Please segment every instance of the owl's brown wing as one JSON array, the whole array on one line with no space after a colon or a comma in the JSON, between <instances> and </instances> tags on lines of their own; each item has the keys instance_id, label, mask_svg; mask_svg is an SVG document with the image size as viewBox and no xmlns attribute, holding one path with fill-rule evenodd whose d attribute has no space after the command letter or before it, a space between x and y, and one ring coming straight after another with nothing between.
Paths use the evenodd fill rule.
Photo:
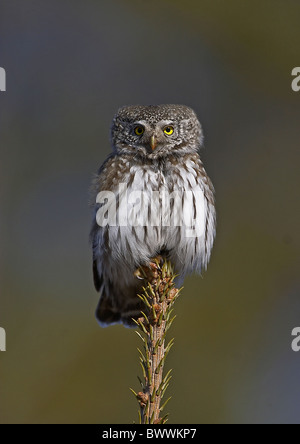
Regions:
<instances>
[{"instance_id":1,"label":"owl's brown wing","mask_svg":"<svg viewBox=\"0 0 300 444\"><path fill-rule=\"evenodd\" d=\"M139 281L134 277L132 269L132 281L129 285L124 283L119 272L117 271L116 266L112 261L112 253L108 235L109 228L106 226L102 227L97 224L96 214L102 204L96 203L96 197L100 191L113 191L117 183L116 178L124 164L121 159L117 159L112 154L104 163L99 170L93 182L92 189L92 204L94 208L94 213L93 222L90 234L90 240L93 250L93 275L95 288L100 294L99 302L96 311L96 317L102 327L117 323L122 323L127 326L135 326L134 322L131 318L139 318L142 308L140 299L137 296L137 292L141 290Z\"/></svg>"},{"instance_id":2,"label":"owl's brown wing","mask_svg":"<svg viewBox=\"0 0 300 444\"><path fill-rule=\"evenodd\" d=\"M112 288L110 281L106 279L103 275L99 266L99 251L97 254L96 252L99 247L97 240L99 236L99 229L101 232L101 228L94 222L91 232L91 238L93 246L93 277L94 283L96 290L100 293L100 297L98 305L96 311L96 317L99 322L101 326L105 326L121 322L121 315L119 307L116 306L115 301L116 298L112 297Z\"/></svg>"},{"instance_id":3,"label":"owl's brown wing","mask_svg":"<svg viewBox=\"0 0 300 444\"><path fill-rule=\"evenodd\" d=\"M137 294L142 291L142 282L134 276L133 271L130 285L123 283L121 277L117 279L112 276L108 276L108 273L106 269L109 265L110 255L107 251L108 247L106 243L106 230L94 223L92 228L91 235L93 246L93 270L94 284L96 289L100 294L99 302L96 311L96 318L102 327L117 323L122 323L128 327L133 327L136 325L132 318L136 319L141 316L141 310L145 309Z\"/></svg>"},{"instance_id":4,"label":"owl's brown wing","mask_svg":"<svg viewBox=\"0 0 300 444\"><path fill-rule=\"evenodd\" d=\"M97 263L98 263L97 258L96 252L97 246L97 241L99 233L99 228L96 221L96 220L95 216L93 222L92 227L90 233L90 242L92 245L93 256L92 261L93 259L92 265L93 275L94 285L97 291L99 292L102 284L103 282L103 278L102 274L99 273Z\"/></svg>"},{"instance_id":5,"label":"owl's brown wing","mask_svg":"<svg viewBox=\"0 0 300 444\"><path fill-rule=\"evenodd\" d=\"M93 180L92 185L90 191L90 204L94 209L94 214L93 221L90 233L90 241L92 245L93 253L93 274L94 284L97 291L99 291L103 283L103 276L99 272L97 264L98 264L98 260L96 256L100 256L95 254L96 249L100 247L96 244L99 242L99 230L101 229L98 225L96 221L96 214L98 209L100 205L96 203L97 194L103 190L109 190L111 186L111 170L110 166L114 158L114 154L111 154L104 162L99 169Z\"/></svg>"},{"instance_id":6,"label":"owl's brown wing","mask_svg":"<svg viewBox=\"0 0 300 444\"><path fill-rule=\"evenodd\" d=\"M97 261L94 257L93 262L93 275L94 285L97 291L99 292L102 284L103 283L103 279L102 276L99 275L97 267Z\"/></svg>"}]
</instances>

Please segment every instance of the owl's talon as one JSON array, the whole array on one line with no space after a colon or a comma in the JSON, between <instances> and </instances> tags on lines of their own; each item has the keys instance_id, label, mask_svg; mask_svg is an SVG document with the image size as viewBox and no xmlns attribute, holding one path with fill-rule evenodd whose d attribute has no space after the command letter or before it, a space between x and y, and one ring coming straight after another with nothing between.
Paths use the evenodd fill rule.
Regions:
<instances>
[{"instance_id":1,"label":"owl's talon","mask_svg":"<svg viewBox=\"0 0 300 444\"><path fill-rule=\"evenodd\" d=\"M140 280L143 280L145 277L142 275L141 270L140 268L137 269L133 272L135 273L133 273L136 278Z\"/></svg>"},{"instance_id":2,"label":"owl's talon","mask_svg":"<svg viewBox=\"0 0 300 444\"><path fill-rule=\"evenodd\" d=\"M160 255L159 255L155 257L151 260L149 266L150 264L151 268L159 269L160 271L162 264L163 266L164 261L163 257Z\"/></svg>"},{"instance_id":3,"label":"owl's talon","mask_svg":"<svg viewBox=\"0 0 300 444\"><path fill-rule=\"evenodd\" d=\"M163 262L163 258L161 256L157 256L150 261L148 265L144 265L140 266L136 271L135 269L134 275L136 278L141 280L145 279L152 283L154 282L152 281L158 278L158 270L162 269L161 268L159 264Z\"/></svg>"}]
</instances>

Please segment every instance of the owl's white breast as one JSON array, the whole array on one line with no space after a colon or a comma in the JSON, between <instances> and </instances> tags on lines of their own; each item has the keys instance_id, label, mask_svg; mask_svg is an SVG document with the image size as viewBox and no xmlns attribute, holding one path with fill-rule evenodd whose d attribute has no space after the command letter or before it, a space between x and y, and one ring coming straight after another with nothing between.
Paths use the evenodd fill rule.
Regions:
<instances>
[{"instance_id":1,"label":"owl's white breast","mask_svg":"<svg viewBox=\"0 0 300 444\"><path fill-rule=\"evenodd\" d=\"M122 175L122 182L114 181L114 192L117 197L115 206L116 222L104 230L109 248L109 266L105 267L108 276L112 276L115 270L126 267L130 270L134 269L140 264L146 263L162 251L167 251L170 259L176 269L182 276L193 271L201 272L202 267L207 265L214 236L214 213L211 205L205 197L205 189L207 185L199 173L199 166L192 159L184 164L172 163L164 165L164 169L155 168L148 165L130 165L126 176ZM132 280L132 272L128 271L125 275Z\"/></svg>"},{"instance_id":2,"label":"owl's white breast","mask_svg":"<svg viewBox=\"0 0 300 444\"><path fill-rule=\"evenodd\" d=\"M167 174L158 169L141 166L131 166L128 176L128 180L119 185L119 204L117 208L117 219L118 229L110 230L111 245L118 245L117 254L123 256L132 253L135 257L148 258L163 248L171 249L186 245L190 239L198 238L198 243L204 235L206 216L206 205L202 185L196 181L196 175L192 163L179 171L174 168L167 169Z\"/></svg>"},{"instance_id":3,"label":"owl's white breast","mask_svg":"<svg viewBox=\"0 0 300 444\"><path fill-rule=\"evenodd\" d=\"M166 186L166 182L165 177L161 171L157 169L157 171L152 168L143 167L137 166L132 166L130 169L130 173L134 178L129 188L131 191L136 190L158 190L161 188Z\"/></svg>"}]
</instances>

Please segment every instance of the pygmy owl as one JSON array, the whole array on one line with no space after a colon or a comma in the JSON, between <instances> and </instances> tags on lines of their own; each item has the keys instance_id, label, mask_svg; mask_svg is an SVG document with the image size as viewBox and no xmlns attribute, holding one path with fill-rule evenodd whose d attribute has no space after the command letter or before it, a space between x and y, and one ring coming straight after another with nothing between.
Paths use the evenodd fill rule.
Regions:
<instances>
[{"instance_id":1,"label":"pygmy owl","mask_svg":"<svg viewBox=\"0 0 300 444\"><path fill-rule=\"evenodd\" d=\"M188 274L194 272L200 273L208 264L215 235L215 218L214 189L200 159L199 152L203 138L201 125L192 109L182 105L152 105L148 106L127 106L119 109L113 120L111 132L112 152L100 168L94 180L93 189L94 214L91 235L93 250L93 269L95 288L101 293L96 315L101 327L118 322L128 326L134 325L132 319L140 317L141 305L137 295L141 290L141 283L135 272L138 267L149 264L152 258L160 255L169 259L173 265L180 281Z\"/></svg>"}]
</instances>

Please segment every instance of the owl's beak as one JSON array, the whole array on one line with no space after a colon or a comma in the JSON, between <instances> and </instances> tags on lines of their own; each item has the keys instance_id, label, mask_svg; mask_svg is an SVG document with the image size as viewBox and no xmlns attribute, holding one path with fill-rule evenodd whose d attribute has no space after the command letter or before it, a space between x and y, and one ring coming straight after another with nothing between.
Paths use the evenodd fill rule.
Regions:
<instances>
[{"instance_id":1,"label":"owl's beak","mask_svg":"<svg viewBox=\"0 0 300 444\"><path fill-rule=\"evenodd\" d=\"M155 136L156 135L152 135L150 139L150 145L152 150L154 150L156 148L157 144L157 140Z\"/></svg>"}]
</instances>

